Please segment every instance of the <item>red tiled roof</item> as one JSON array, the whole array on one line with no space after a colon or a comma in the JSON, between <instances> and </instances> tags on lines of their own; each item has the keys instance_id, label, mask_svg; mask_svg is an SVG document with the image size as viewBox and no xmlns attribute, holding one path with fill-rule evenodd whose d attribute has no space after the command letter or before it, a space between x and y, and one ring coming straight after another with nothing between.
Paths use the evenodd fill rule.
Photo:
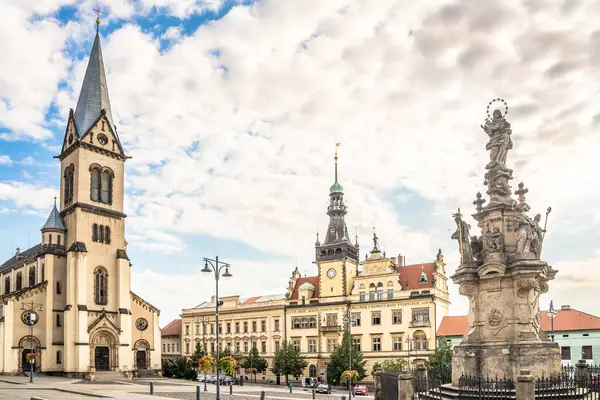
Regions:
<instances>
[{"instance_id":1,"label":"red tiled roof","mask_svg":"<svg viewBox=\"0 0 600 400\"><path fill-rule=\"evenodd\" d=\"M307 282L311 284L315 287L315 291L313 294L312 298L318 298L319 296L319 281L318 276L313 276L311 277L303 277L299 278L297 282L291 297L291 300L297 300L299 299L298 294L298 288L303 284Z\"/></svg>"},{"instance_id":2,"label":"red tiled roof","mask_svg":"<svg viewBox=\"0 0 600 400\"><path fill-rule=\"evenodd\" d=\"M254 296L256 297L251 297L245 300L242 304L251 304L255 302L263 296Z\"/></svg>"},{"instance_id":3,"label":"red tiled roof","mask_svg":"<svg viewBox=\"0 0 600 400\"><path fill-rule=\"evenodd\" d=\"M467 316L445 316L442 320L437 332L437 336L462 336L468 332L468 320Z\"/></svg>"},{"instance_id":4,"label":"red tiled roof","mask_svg":"<svg viewBox=\"0 0 600 400\"><path fill-rule=\"evenodd\" d=\"M165 327L161 329L161 336L181 335L182 331L182 320L180 319L175 319L166 326Z\"/></svg>"},{"instance_id":5,"label":"red tiled roof","mask_svg":"<svg viewBox=\"0 0 600 400\"><path fill-rule=\"evenodd\" d=\"M414 289L427 288L432 286L433 277L433 273L435 270L435 263L425 263L423 264L416 264L404 266L397 266L396 268L399 273L399 279L403 289L408 289L406 290ZM421 272L425 272L428 280L426 284L420 284Z\"/></svg>"},{"instance_id":6,"label":"red tiled roof","mask_svg":"<svg viewBox=\"0 0 600 400\"><path fill-rule=\"evenodd\" d=\"M556 311L557 314L554 319L554 331L560 331L593 330L600 329L600 318L574 309L561 309ZM461 336L467 333L468 329L468 321L467 316L445 316L443 319L437 332L437 336ZM547 332L551 332L551 320L546 311L541 311L541 330Z\"/></svg>"}]
</instances>

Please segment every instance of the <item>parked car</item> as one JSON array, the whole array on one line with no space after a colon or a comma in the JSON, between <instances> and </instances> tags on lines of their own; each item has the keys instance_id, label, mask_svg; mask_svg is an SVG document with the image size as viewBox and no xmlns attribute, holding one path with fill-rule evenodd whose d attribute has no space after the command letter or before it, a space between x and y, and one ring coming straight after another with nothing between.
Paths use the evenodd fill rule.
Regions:
<instances>
[{"instance_id":1,"label":"parked car","mask_svg":"<svg viewBox=\"0 0 600 400\"><path fill-rule=\"evenodd\" d=\"M216 376L211 375L207 375L206 380L206 382L211 383L215 383L216 381Z\"/></svg>"},{"instance_id":2,"label":"parked car","mask_svg":"<svg viewBox=\"0 0 600 400\"><path fill-rule=\"evenodd\" d=\"M356 384L358 385L355 385L353 391L354 395L364 395L364 396L368 395L368 388L364 385L360 384Z\"/></svg>"},{"instance_id":3,"label":"parked car","mask_svg":"<svg viewBox=\"0 0 600 400\"><path fill-rule=\"evenodd\" d=\"M204 382L205 377L204 374L198 374L197 378L198 382Z\"/></svg>"},{"instance_id":4,"label":"parked car","mask_svg":"<svg viewBox=\"0 0 600 400\"><path fill-rule=\"evenodd\" d=\"M325 384L319 384L316 389L316 393L331 394L331 389L329 385Z\"/></svg>"},{"instance_id":5,"label":"parked car","mask_svg":"<svg viewBox=\"0 0 600 400\"><path fill-rule=\"evenodd\" d=\"M318 386L318 382L316 378L312 377L303 377L301 383L302 387L305 388L317 387Z\"/></svg>"}]
</instances>

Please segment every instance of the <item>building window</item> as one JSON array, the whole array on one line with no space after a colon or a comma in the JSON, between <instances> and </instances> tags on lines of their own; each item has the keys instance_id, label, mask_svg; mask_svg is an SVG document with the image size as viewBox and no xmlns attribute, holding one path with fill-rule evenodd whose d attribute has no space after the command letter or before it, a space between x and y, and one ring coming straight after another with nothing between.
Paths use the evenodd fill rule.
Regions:
<instances>
[{"instance_id":1,"label":"building window","mask_svg":"<svg viewBox=\"0 0 600 400\"><path fill-rule=\"evenodd\" d=\"M352 326L361 326L361 313L353 313L351 314L351 318L353 321Z\"/></svg>"},{"instance_id":2,"label":"building window","mask_svg":"<svg viewBox=\"0 0 600 400\"><path fill-rule=\"evenodd\" d=\"M309 328L316 328L316 318L312 317L309 320Z\"/></svg>"},{"instance_id":3,"label":"building window","mask_svg":"<svg viewBox=\"0 0 600 400\"><path fill-rule=\"evenodd\" d=\"M61 244L61 236L59 235L57 235L57 245L60 246Z\"/></svg>"},{"instance_id":4,"label":"building window","mask_svg":"<svg viewBox=\"0 0 600 400\"><path fill-rule=\"evenodd\" d=\"M297 351L300 352L300 340L296 339L295 339L290 343L292 343L292 347Z\"/></svg>"},{"instance_id":5,"label":"building window","mask_svg":"<svg viewBox=\"0 0 600 400\"><path fill-rule=\"evenodd\" d=\"M99 201L100 197L100 169L98 168L92 168L91 171L91 182L90 184L91 192L90 196L92 201Z\"/></svg>"},{"instance_id":6,"label":"building window","mask_svg":"<svg viewBox=\"0 0 600 400\"><path fill-rule=\"evenodd\" d=\"M61 321L60 314L57 314L56 317L56 327L61 327L62 325L61 326Z\"/></svg>"},{"instance_id":7,"label":"building window","mask_svg":"<svg viewBox=\"0 0 600 400\"><path fill-rule=\"evenodd\" d=\"M163 347L163 352L166 352L166 346L164 343L162 347Z\"/></svg>"},{"instance_id":8,"label":"building window","mask_svg":"<svg viewBox=\"0 0 600 400\"><path fill-rule=\"evenodd\" d=\"M57 364L61 364L62 362L62 353L60 350L56 352L56 362Z\"/></svg>"},{"instance_id":9,"label":"building window","mask_svg":"<svg viewBox=\"0 0 600 400\"><path fill-rule=\"evenodd\" d=\"M97 242L99 237L98 234L98 226L97 224L93 224L92 229L92 238L93 242Z\"/></svg>"},{"instance_id":10,"label":"building window","mask_svg":"<svg viewBox=\"0 0 600 400\"><path fill-rule=\"evenodd\" d=\"M73 200L74 186L74 164L72 164L65 168L63 178L64 176L64 206L70 205Z\"/></svg>"},{"instance_id":11,"label":"building window","mask_svg":"<svg viewBox=\"0 0 600 400\"><path fill-rule=\"evenodd\" d=\"M293 319L292 322L292 329L300 329L300 320L298 319Z\"/></svg>"},{"instance_id":12,"label":"building window","mask_svg":"<svg viewBox=\"0 0 600 400\"><path fill-rule=\"evenodd\" d=\"M98 267L95 272L95 303L101 305L107 305L107 275L106 271L102 267Z\"/></svg>"},{"instance_id":13,"label":"building window","mask_svg":"<svg viewBox=\"0 0 600 400\"><path fill-rule=\"evenodd\" d=\"M189 335L189 325L187 325L185 326L186 330L186 333L184 334Z\"/></svg>"},{"instance_id":14,"label":"building window","mask_svg":"<svg viewBox=\"0 0 600 400\"><path fill-rule=\"evenodd\" d=\"M230 334L231 332L231 323L228 322L226 325L226 330L227 334Z\"/></svg>"},{"instance_id":15,"label":"building window","mask_svg":"<svg viewBox=\"0 0 600 400\"><path fill-rule=\"evenodd\" d=\"M168 351L170 354L171 350L171 344L168 344L167 348L168 346Z\"/></svg>"},{"instance_id":16,"label":"building window","mask_svg":"<svg viewBox=\"0 0 600 400\"><path fill-rule=\"evenodd\" d=\"M395 336L392 338L393 346L393 350L396 351L401 351L402 349L402 337L400 336Z\"/></svg>"},{"instance_id":17,"label":"building window","mask_svg":"<svg viewBox=\"0 0 600 400\"><path fill-rule=\"evenodd\" d=\"M337 319L337 314L327 314L326 319L326 323L328 327L334 327L338 326Z\"/></svg>"},{"instance_id":18,"label":"building window","mask_svg":"<svg viewBox=\"0 0 600 400\"><path fill-rule=\"evenodd\" d=\"M412 310L412 321L415 322L422 322L424 323L429 322L429 309L414 309L416 310Z\"/></svg>"},{"instance_id":19,"label":"building window","mask_svg":"<svg viewBox=\"0 0 600 400\"><path fill-rule=\"evenodd\" d=\"M375 300L375 296L376 292L375 289L375 285L373 284L372 283L369 292L369 299L370 301L374 301Z\"/></svg>"},{"instance_id":20,"label":"building window","mask_svg":"<svg viewBox=\"0 0 600 400\"><path fill-rule=\"evenodd\" d=\"M188 343L186 343L186 354L189 354L190 352L190 344Z\"/></svg>"},{"instance_id":21,"label":"building window","mask_svg":"<svg viewBox=\"0 0 600 400\"><path fill-rule=\"evenodd\" d=\"M56 284L56 294L62 294L62 285L60 281L57 281Z\"/></svg>"},{"instance_id":22,"label":"building window","mask_svg":"<svg viewBox=\"0 0 600 400\"><path fill-rule=\"evenodd\" d=\"M252 341L251 345L253 349L256 349L257 348L256 341ZM252 340L252 337L251 338Z\"/></svg>"},{"instance_id":23,"label":"building window","mask_svg":"<svg viewBox=\"0 0 600 400\"><path fill-rule=\"evenodd\" d=\"M338 346L338 342L337 339L328 339L327 342L327 350L328 352L332 352L336 350Z\"/></svg>"},{"instance_id":24,"label":"building window","mask_svg":"<svg viewBox=\"0 0 600 400\"><path fill-rule=\"evenodd\" d=\"M372 340L372 351L377 352L381 351L381 338L379 337L373 337Z\"/></svg>"},{"instance_id":25,"label":"building window","mask_svg":"<svg viewBox=\"0 0 600 400\"><path fill-rule=\"evenodd\" d=\"M390 300L394 298L394 290L392 289L388 289L387 292L387 299Z\"/></svg>"},{"instance_id":26,"label":"building window","mask_svg":"<svg viewBox=\"0 0 600 400\"><path fill-rule=\"evenodd\" d=\"M177 350L178 354L180 351L180 345L181 344L177 343Z\"/></svg>"},{"instance_id":27,"label":"building window","mask_svg":"<svg viewBox=\"0 0 600 400\"><path fill-rule=\"evenodd\" d=\"M4 294L6 294L10 293L11 289L10 281L10 277L8 275L5 279L4 292Z\"/></svg>"},{"instance_id":28,"label":"building window","mask_svg":"<svg viewBox=\"0 0 600 400\"><path fill-rule=\"evenodd\" d=\"M267 329L266 328L267 325L265 320L261 321L261 332L266 332Z\"/></svg>"},{"instance_id":29,"label":"building window","mask_svg":"<svg viewBox=\"0 0 600 400\"><path fill-rule=\"evenodd\" d=\"M392 313L392 323L395 324L401 324L402 322L402 311L400 310L394 310Z\"/></svg>"},{"instance_id":30,"label":"building window","mask_svg":"<svg viewBox=\"0 0 600 400\"><path fill-rule=\"evenodd\" d=\"M379 300L383 300L383 285L380 281L377 286L377 299Z\"/></svg>"},{"instance_id":31,"label":"building window","mask_svg":"<svg viewBox=\"0 0 600 400\"><path fill-rule=\"evenodd\" d=\"M34 286L36 281L36 275L35 266L31 266L29 269L29 286Z\"/></svg>"},{"instance_id":32,"label":"building window","mask_svg":"<svg viewBox=\"0 0 600 400\"><path fill-rule=\"evenodd\" d=\"M275 319L274 322L274 331L277 331L275 332L279 331L279 319Z\"/></svg>"},{"instance_id":33,"label":"building window","mask_svg":"<svg viewBox=\"0 0 600 400\"><path fill-rule=\"evenodd\" d=\"M16 290L18 291L22 289L22 273L20 270L16 275Z\"/></svg>"},{"instance_id":34,"label":"building window","mask_svg":"<svg viewBox=\"0 0 600 400\"><path fill-rule=\"evenodd\" d=\"M240 324L241 323L237 322L235 324L235 333L239 333L240 331Z\"/></svg>"},{"instance_id":35,"label":"building window","mask_svg":"<svg viewBox=\"0 0 600 400\"><path fill-rule=\"evenodd\" d=\"M304 329L308 328L308 320L304 318L301 321L301 327Z\"/></svg>"},{"instance_id":36,"label":"building window","mask_svg":"<svg viewBox=\"0 0 600 400\"><path fill-rule=\"evenodd\" d=\"M359 352L361 351L361 338L359 337L353 337L352 340L352 346L354 350L354 351Z\"/></svg>"},{"instance_id":37,"label":"building window","mask_svg":"<svg viewBox=\"0 0 600 400\"><path fill-rule=\"evenodd\" d=\"M92 201L101 202L107 204L112 204L112 184L113 176L112 171L106 169L102 172L100 166L96 165L92 165L90 173L91 173L91 182L90 186L91 192L90 196Z\"/></svg>"},{"instance_id":38,"label":"building window","mask_svg":"<svg viewBox=\"0 0 600 400\"><path fill-rule=\"evenodd\" d=\"M235 342L235 351L236 353L240 353L240 342Z\"/></svg>"},{"instance_id":39,"label":"building window","mask_svg":"<svg viewBox=\"0 0 600 400\"><path fill-rule=\"evenodd\" d=\"M274 344L275 344L274 349L275 347L275 352L278 352L280 348L280 343L279 341L275 341Z\"/></svg>"},{"instance_id":40,"label":"building window","mask_svg":"<svg viewBox=\"0 0 600 400\"><path fill-rule=\"evenodd\" d=\"M309 339L308 342L308 352L311 353L316 353L317 351L317 344L316 339Z\"/></svg>"},{"instance_id":41,"label":"building window","mask_svg":"<svg viewBox=\"0 0 600 400\"><path fill-rule=\"evenodd\" d=\"M215 331L214 328L214 324L211 323L210 326L210 334L213 335Z\"/></svg>"},{"instance_id":42,"label":"building window","mask_svg":"<svg viewBox=\"0 0 600 400\"><path fill-rule=\"evenodd\" d=\"M256 321L252 321L252 332L257 332L257 323Z\"/></svg>"},{"instance_id":43,"label":"building window","mask_svg":"<svg viewBox=\"0 0 600 400\"><path fill-rule=\"evenodd\" d=\"M372 312L372 325L380 325L381 323L381 312L379 311L374 311L376 312Z\"/></svg>"},{"instance_id":44,"label":"building window","mask_svg":"<svg viewBox=\"0 0 600 400\"><path fill-rule=\"evenodd\" d=\"M111 242L111 232L109 227L107 225L105 228L105 241L103 241L107 244L110 244Z\"/></svg>"},{"instance_id":45,"label":"building window","mask_svg":"<svg viewBox=\"0 0 600 400\"><path fill-rule=\"evenodd\" d=\"M222 324L219 324L218 327L218 334L222 334Z\"/></svg>"},{"instance_id":46,"label":"building window","mask_svg":"<svg viewBox=\"0 0 600 400\"><path fill-rule=\"evenodd\" d=\"M261 341L261 351L262 353L266 353L266 341Z\"/></svg>"},{"instance_id":47,"label":"building window","mask_svg":"<svg viewBox=\"0 0 600 400\"><path fill-rule=\"evenodd\" d=\"M245 329L243 329L244 333L247 333L248 331L248 322L244 322L243 324L243 328Z\"/></svg>"},{"instance_id":48,"label":"building window","mask_svg":"<svg viewBox=\"0 0 600 400\"><path fill-rule=\"evenodd\" d=\"M45 280L45 266L43 263L41 266L41 282L44 282Z\"/></svg>"},{"instance_id":49,"label":"building window","mask_svg":"<svg viewBox=\"0 0 600 400\"><path fill-rule=\"evenodd\" d=\"M248 353L249 349L249 345L248 341L245 341L244 344L244 353Z\"/></svg>"},{"instance_id":50,"label":"building window","mask_svg":"<svg viewBox=\"0 0 600 400\"><path fill-rule=\"evenodd\" d=\"M359 295L359 300L360 302L364 302L365 300L365 292L360 292Z\"/></svg>"},{"instance_id":51,"label":"building window","mask_svg":"<svg viewBox=\"0 0 600 400\"><path fill-rule=\"evenodd\" d=\"M564 346L562 347L561 348L561 359L564 360L571 360L571 351L570 346Z\"/></svg>"},{"instance_id":52,"label":"building window","mask_svg":"<svg viewBox=\"0 0 600 400\"><path fill-rule=\"evenodd\" d=\"M215 343L213 342L211 342L211 354L215 354Z\"/></svg>"},{"instance_id":53,"label":"building window","mask_svg":"<svg viewBox=\"0 0 600 400\"><path fill-rule=\"evenodd\" d=\"M593 353L592 346L588 345L584 345L586 346L582 346L582 355L584 360L592 360L593 358Z\"/></svg>"},{"instance_id":54,"label":"building window","mask_svg":"<svg viewBox=\"0 0 600 400\"><path fill-rule=\"evenodd\" d=\"M104 227L105 226L101 225L99 227L99 234L98 241L102 243L104 243Z\"/></svg>"},{"instance_id":55,"label":"building window","mask_svg":"<svg viewBox=\"0 0 600 400\"><path fill-rule=\"evenodd\" d=\"M414 350L428 350L428 343L426 335L423 331L416 331L413 336Z\"/></svg>"}]
</instances>

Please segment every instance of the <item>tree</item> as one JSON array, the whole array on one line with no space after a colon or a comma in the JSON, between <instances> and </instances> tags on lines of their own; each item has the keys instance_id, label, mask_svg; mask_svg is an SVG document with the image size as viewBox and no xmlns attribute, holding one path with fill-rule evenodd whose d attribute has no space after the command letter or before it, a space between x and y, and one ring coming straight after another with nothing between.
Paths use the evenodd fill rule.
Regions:
<instances>
[{"instance_id":1,"label":"tree","mask_svg":"<svg viewBox=\"0 0 600 400\"><path fill-rule=\"evenodd\" d=\"M395 359L391 359L385 360L381 362L376 362L373 367L373 373L377 371L387 372L390 373L399 374L406 370L408 366L408 361L403 358L397 358Z\"/></svg>"},{"instance_id":2,"label":"tree","mask_svg":"<svg viewBox=\"0 0 600 400\"><path fill-rule=\"evenodd\" d=\"M284 340L278 351L275 353L271 368L271 370L274 374L285 375L287 380L287 376L290 375L297 379L302 375L303 371L308 365L305 358L300 353L300 351L290 344L285 341Z\"/></svg>"},{"instance_id":3,"label":"tree","mask_svg":"<svg viewBox=\"0 0 600 400\"><path fill-rule=\"evenodd\" d=\"M204 356L205 352L199 342L197 342L196 345L195 350L191 357L191 360L194 366L198 367L198 360Z\"/></svg>"},{"instance_id":4,"label":"tree","mask_svg":"<svg viewBox=\"0 0 600 400\"><path fill-rule=\"evenodd\" d=\"M341 376L343 372L349 369L349 347L351 343L351 337L350 333L346 331L343 336L341 345L331 353L330 360L327 367L327 377L329 382L335 384L341 382ZM365 366L366 360L364 360L362 352L352 348L351 353L352 369L358 371L361 380L366 376Z\"/></svg>"},{"instance_id":5,"label":"tree","mask_svg":"<svg viewBox=\"0 0 600 400\"><path fill-rule=\"evenodd\" d=\"M428 370L428 376L433 377L431 378L440 380L442 384L447 383L451 381L452 359L452 346L445 338L438 338L437 344L434 355L430 356L426 362L426 366Z\"/></svg>"},{"instance_id":6,"label":"tree","mask_svg":"<svg viewBox=\"0 0 600 400\"><path fill-rule=\"evenodd\" d=\"M268 366L267 360L261 357L256 347L253 346L250 352L241 364L240 366L245 369L252 368L256 368L254 376L256 382L256 373L260 373L266 371Z\"/></svg>"}]
</instances>

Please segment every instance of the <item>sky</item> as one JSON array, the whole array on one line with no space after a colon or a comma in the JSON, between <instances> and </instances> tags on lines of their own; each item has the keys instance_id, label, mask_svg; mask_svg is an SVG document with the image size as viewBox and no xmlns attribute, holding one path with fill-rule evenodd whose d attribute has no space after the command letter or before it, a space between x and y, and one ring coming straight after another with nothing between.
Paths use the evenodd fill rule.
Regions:
<instances>
[{"instance_id":1,"label":"sky","mask_svg":"<svg viewBox=\"0 0 600 400\"><path fill-rule=\"evenodd\" d=\"M373 226L387 255L404 254L408 264L432 261L441 247L450 276L459 262L457 243L449 238L456 227L451 215L460 207L473 227L475 193L484 190L487 136L481 128L489 100L502 97L507 103L514 145L506 162L514 171L513 190L521 180L528 189L527 200L532 207L531 216L552 206L542 257L559 272L540 302L544 310L550 301L600 315L600 302L594 301L600 281L600 186L598 182L600 135L600 30L593 16L600 14L600 2L577 0L475 0L413 2L385 0L117 0L103 1L41 0L37 1L3 0L0 9L0 260L40 241L40 230L59 191L59 153L70 108L75 108L95 30L95 6L104 10L100 31L113 116L127 154L125 186L126 239L132 264L132 290L161 310L161 326L214 294L214 280L201 275L202 257L219 257L232 265L233 279L220 282L220 294L248 296L285 293L289 276L297 265L302 274L315 275L314 248L317 233L326 231L328 190L333 181L335 143L339 141L339 173L349 211L346 221L353 236L357 232L362 254L370 250ZM451 315L466 314L467 302L450 283Z\"/></svg>"}]
</instances>

